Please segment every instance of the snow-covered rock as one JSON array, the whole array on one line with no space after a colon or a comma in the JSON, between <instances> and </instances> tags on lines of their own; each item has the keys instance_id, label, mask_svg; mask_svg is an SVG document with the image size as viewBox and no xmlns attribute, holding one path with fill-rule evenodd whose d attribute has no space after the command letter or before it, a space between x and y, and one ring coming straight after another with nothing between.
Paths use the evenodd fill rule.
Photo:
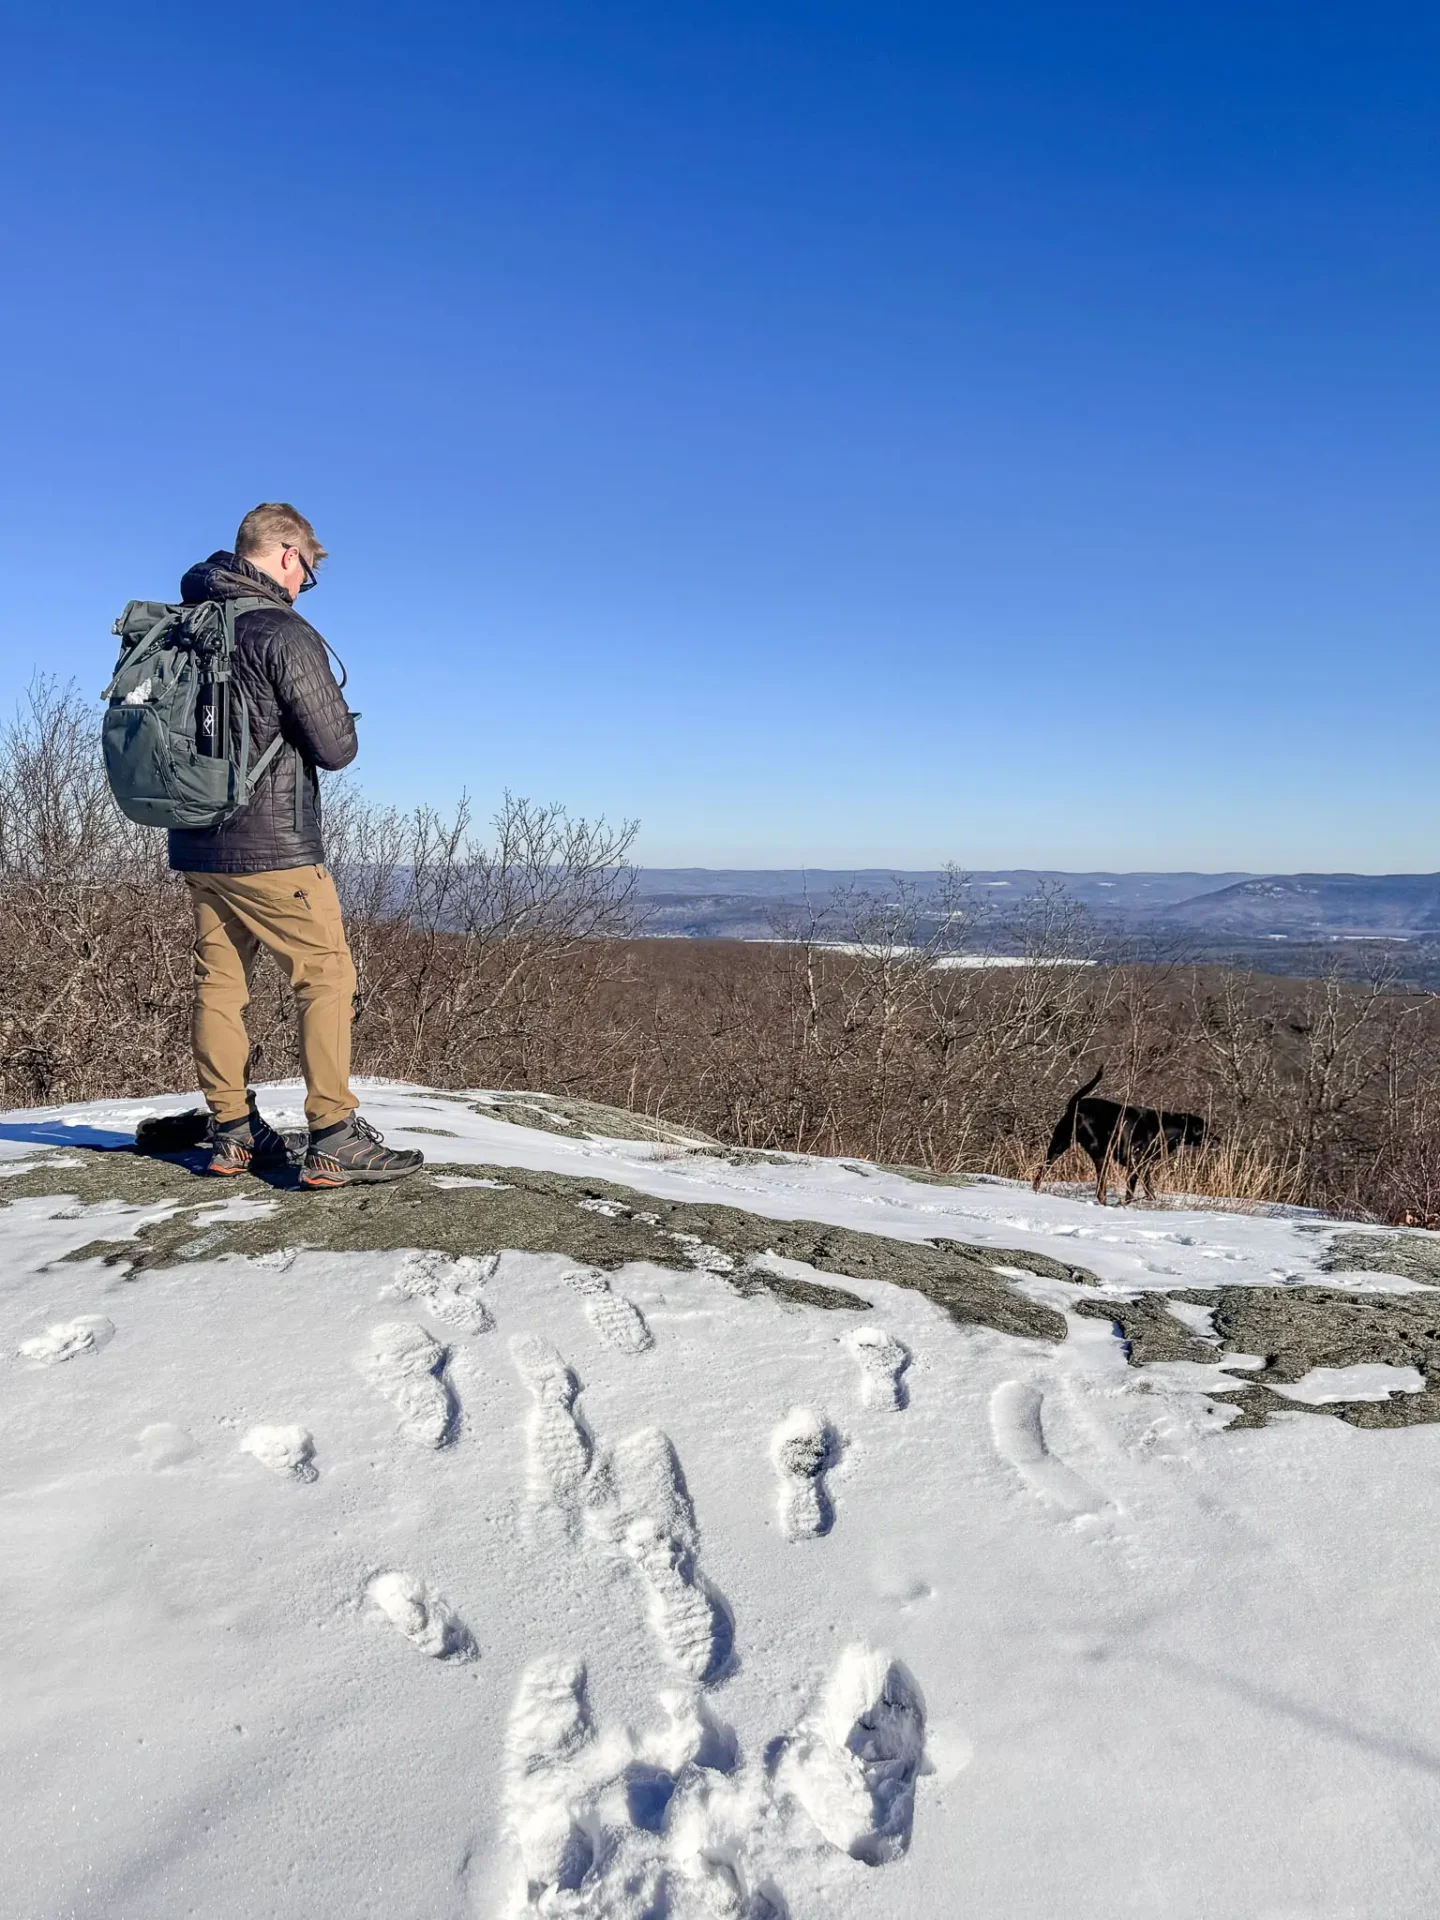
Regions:
<instances>
[{"instance_id":1,"label":"snow-covered rock","mask_svg":"<svg viewBox=\"0 0 1440 1920\"><path fill-rule=\"evenodd\" d=\"M450 1920L531 1913L605 1920L823 1920L1427 1916L1439 1906L1440 1739L1431 1685L1440 1434L1429 1375L1437 1240L1338 1233L1317 1219L1100 1207L999 1182L940 1184L853 1162L722 1154L686 1134L563 1102L366 1086L365 1112L446 1170L361 1196L216 1182L124 1152L140 1119L185 1101L113 1102L0 1116L0 1912L30 1920ZM299 1124L298 1088L261 1090L268 1117Z\"/></svg>"}]
</instances>

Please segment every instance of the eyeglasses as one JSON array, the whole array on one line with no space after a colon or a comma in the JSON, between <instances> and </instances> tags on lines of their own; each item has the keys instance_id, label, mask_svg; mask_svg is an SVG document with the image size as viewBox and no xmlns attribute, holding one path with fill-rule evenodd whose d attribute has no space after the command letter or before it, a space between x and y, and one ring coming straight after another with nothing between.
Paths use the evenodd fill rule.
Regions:
<instances>
[{"instance_id":1,"label":"eyeglasses","mask_svg":"<svg viewBox=\"0 0 1440 1920\"><path fill-rule=\"evenodd\" d=\"M298 547L294 547L289 550L294 553L304 571L305 579L296 592L302 593L311 589L318 584L317 576L304 554Z\"/></svg>"}]
</instances>

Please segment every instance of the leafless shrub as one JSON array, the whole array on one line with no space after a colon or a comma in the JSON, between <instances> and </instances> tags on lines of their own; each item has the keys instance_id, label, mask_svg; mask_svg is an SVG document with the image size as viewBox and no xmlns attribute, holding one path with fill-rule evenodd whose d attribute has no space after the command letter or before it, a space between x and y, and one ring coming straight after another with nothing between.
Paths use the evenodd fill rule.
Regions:
<instances>
[{"instance_id":1,"label":"leafless shrub","mask_svg":"<svg viewBox=\"0 0 1440 1920\"><path fill-rule=\"evenodd\" d=\"M0 736L0 1085L8 1101L58 1101L193 1084L189 1052L190 990L190 914L183 887L166 867L164 838L127 822L111 801L98 754L94 713L73 689L39 677ZM285 1054L275 1042L287 1019L275 979L259 983L249 1020L258 1048Z\"/></svg>"},{"instance_id":2,"label":"leafless shrub","mask_svg":"<svg viewBox=\"0 0 1440 1920\"><path fill-rule=\"evenodd\" d=\"M327 787L327 839L357 964L356 1069L445 1086L523 1086L585 1096L676 1121L740 1146L837 1154L936 1169L1030 1174L1070 1091L1102 1061L1110 1097L1201 1113L1210 1144L1157 1170L1161 1190L1314 1204L1398 1219L1440 1219L1440 1000L1398 991L1394 979L1288 981L1184 964L1180 954L1152 952L1105 964L1085 916L1059 889L1042 889L1005 927L1012 965L981 964L998 928L959 872L949 873L937 900L899 886L883 895L851 891L819 904L771 943L635 940L633 823L587 822L508 794L485 832L464 802L453 814L376 808L341 782ZM166 870L162 837L128 825L111 804L96 754L93 712L73 691L38 680L0 737L0 1096L10 1105L189 1087L190 926L184 887ZM261 965L249 1010L257 1076L295 1072L292 1011L275 969Z\"/></svg>"},{"instance_id":3,"label":"leafless shrub","mask_svg":"<svg viewBox=\"0 0 1440 1920\"><path fill-rule=\"evenodd\" d=\"M451 1083L537 1084L561 1066L562 1034L620 957L606 937L628 931L635 873L625 862L635 827L588 821L506 794L489 839L474 832L468 804L448 820L430 808L407 815L373 807L342 787L327 796L329 842L359 972L356 1062L363 1070ZM182 883L167 869L164 837L128 823L110 800L96 745L94 713L76 689L37 679L0 738L0 1087L7 1102L56 1101L193 1085L189 1056L191 915ZM293 1007L275 969L263 961L254 980L249 1017L254 1075L282 1076L296 1071Z\"/></svg>"},{"instance_id":4,"label":"leafless shrub","mask_svg":"<svg viewBox=\"0 0 1440 1920\"><path fill-rule=\"evenodd\" d=\"M350 793L331 814L330 853L352 934L358 977L356 1044L373 1070L445 1084L537 1085L556 1064L556 1030L575 1019L619 955L605 943L633 929L635 873L627 860L637 826L574 818L562 807L545 807L506 793L486 838L476 835L468 800L449 818L428 807L406 814L370 808Z\"/></svg>"}]
</instances>

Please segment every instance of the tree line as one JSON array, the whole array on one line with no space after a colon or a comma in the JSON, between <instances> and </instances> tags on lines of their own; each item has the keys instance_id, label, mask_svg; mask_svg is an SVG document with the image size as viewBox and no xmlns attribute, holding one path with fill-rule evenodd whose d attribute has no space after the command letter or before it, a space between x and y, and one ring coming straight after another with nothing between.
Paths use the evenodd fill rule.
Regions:
<instances>
[{"instance_id":1,"label":"tree line","mask_svg":"<svg viewBox=\"0 0 1440 1920\"><path fill-rule=\"evenodd\" d=\"M969 965L990 942L988 918L957 871L935 899L842 893L759 944L645 939L632 858L635 824L590 821L510 795L484 824L463 803L452 812L376 806L343 782L327 789L327 842L357 962L356 1071L445 1087L525 1088L594 1099L691 1127L736 1148L822 1153L945 1173L1029 1174L1070 1091L1103 1060L1109 1096L1202 1113L1211 1144L1162 1172L1170 1189L1427 1222L1440 1214L1440 1000L1401 990L1389 975L1295 981L1188 963L1182 952L1105 956L1083 912L1054 889L1023 903L1006 930L1020 965ZM128 823L112 805L96 750L93 712L74 690L38 681L0 739L0 1096L7 1107L146 1094L191 1086L189 902L165 864L164 838ZM296 1070L292 1006L275 969L263 961L252 986L253 1078L286 1078Z\"/></svg>"}]
</instances>

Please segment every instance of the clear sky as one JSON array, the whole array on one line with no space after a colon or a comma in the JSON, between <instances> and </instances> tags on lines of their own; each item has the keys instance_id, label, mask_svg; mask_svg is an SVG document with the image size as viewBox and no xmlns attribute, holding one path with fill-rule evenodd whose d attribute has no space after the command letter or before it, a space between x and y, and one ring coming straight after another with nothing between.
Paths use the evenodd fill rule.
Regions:
<instances>
[{"instance_id":1,"label":"clear sky","mask_svg":"<svg viewBox=\"0 0 1440 1920\"><path fill-rule=\"evenodd\" d=\"M0 320L0 695L42 664L97 691L111 666L110 619L128 597L170 597L186 563L230 541L241 510L268 496L294 500L334 555L306 608L351 665L365 786L382 799L493 802L501 788L642 820L641 853L652 864L1437 869L1440 785L1435 762L1440 531L1440 9L1418 5L992 5L881 3L450 4L20 5L0 25L4 297Z\"/></svg>"}]
</instances>

